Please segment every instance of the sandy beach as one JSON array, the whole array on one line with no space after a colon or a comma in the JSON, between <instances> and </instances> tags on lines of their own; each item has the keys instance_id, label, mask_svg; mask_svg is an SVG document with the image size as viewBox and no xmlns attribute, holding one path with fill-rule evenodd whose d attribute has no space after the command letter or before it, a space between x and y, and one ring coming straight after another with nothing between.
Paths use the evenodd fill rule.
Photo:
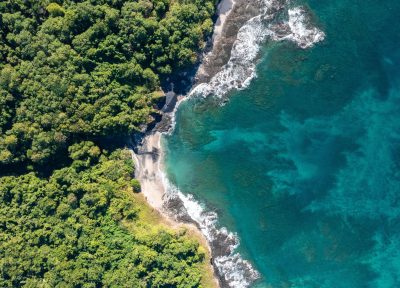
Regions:
<instances>
[{"instance_id":1,"label":"sandy beach","mask_svg":"<svg viewBox=\"0 0 400 288\"><path fill-rule=\"evenodd\" d=\"M217 12L219 16L215 24L214 29L213 38L214 42L216 38L220 36L223 29L222 29L227 17L232 9L235 3L235 0L224 0L219 3L217 10L219 12Z\"/></svg>"},{"instance_id":2,"label":"sandy beach","mask_svg":"<svg viewBox=\"0 0 400 288\"><path fill-rule=\"evenodd\" d=\"M142 143L138 148L136 153L133 153L133 158L136 164L136 178L141 182L141 190L150 205L164 214L163 209L163 198L165 194L165 189L163 181L162 164L163 153L161 143L162 132L154 131L145 136ZM227 19L235 4L235 0L223 0L218 4L217 12L219 16L214 27L213 42L217 42L221 36ZM165 118L170 118L174 111L164 114ZM183 101L182 97L178 97L178 102Z\"/></svg>"},{"instance_id":3,"label":"sandy beach","mask_svg":"<svg viewBox=\"0 0 400 288\"><path fill-rule=\"evenodd\" d=\"M187 98L178 94L174 107L167 103L168 109L163 109L163 118L155 129L144 136L140 143L135 146L135 151L132 150L132 157L135 163L135 176L141 184L141 192L151 207L160 213L165 220L166 224L172 228L178 229L183 227L188 230L190 234L195 236L209 251L209 255L213 255L212 245L203 233L200 226L189 217L179 218L173 210L182 205L182 203L171 203L175 200L168 199L167 186L163 171L163 157L162 138L163 132L158 131L168 131L171 127L171 122L173 122L175 111L180 102ZM219 16L214 27L214 33L212 37L212 48L206 56L214 57L220 52L222 43L227 43L230 48L232 39L227 40L226 31L232 24L226 26L227 22L234 23L237 10L232 16L233 19L229 19L231 12L235 10L235 4L242 5L245 0L222 0L218 6L218 12ZM215 265L209 265L214 272L215 287L229 287L225 280L217 271ZM198 75L204 73L208 75L204 79L210 77L217 69L208 68L210 60L201 63L199 70L197 72ZM216 67L221 67L222 63L227 61L224 55L224 60ZM196 78L194 84L199 84L199 77ZM213 247L222 245L219 243L213 243ZM226 248L220 248L218 254ZM228 38L235 38L232 34ZM231 252L222 252L228 254ZM210 261L215 264L211 258Z\"/></svg>"},{"instance_id":4,"label":"sandy beach","mask_svg":"<svg viewBox=\"0 0 400 288\"><path fill-rule=\"evenodd\" d=\"M135 177L141 182L141 190L150 205L157 210L161 210L163 205L163 198L165 191L161 175L161 170L160 168L162 155L161 142L161 132L154 132L154 133L147 135L137 153L132 153L136 166L136 173Z\"/></svg>"},{"instance_id":5,"label":"sandy beach","mask_svg":"<svg viewBox=\"0 0 400 288\"><path fill-rule=\"evenodd\" d=\"M208 249L208 258L211 258L211 248L207 240L196 225L187 223L180 222L172 217L167 212L164 206L164 197L166 193L166 189L163 177L162 167L163 159L161 141L162 133L156 131L146 136L143 140L142 145L139 146L136 153L131 149L132 158L135 163L135 177L141 182L141 192L149 205L159 213L164 220L163 222L169 227L177 231L183 228L192 236L200 242L202 246ZM219 279L216 275L213 265L209 265L214 277L212 287L221 287L220 284Z\"/></svg>"},{"instance_id":6,"label":"sandy beach","mask_svg":"<svg viewBox=\"0 0 400 288\"><path fill-rule=\"evenodd\" d=\"M179 189L169 182L164 173L164 154L162 142L163 133L169 132L174 125L176 110L180 103L192 95L196 96L196 88L202 89L210 87L212 93L216 92L215 88L220 88L224 91L231 89L244 87L247 80L252 79L259 45L265 35L259 35L260 29L265 28L262 22L253 22L247 26L248 21L261 14L265 5L264 1L236 0L223 0L218 4L217 12L219 16L215 23L213 36L209 39L208 48L202 57L194 78L188 81L191 85L189 94L181 95L175 92L173 83L166 96L166 103L160 112L162 116L153 129L138 141L132 156L136 164L136 178L140 181L142 193L149 205L161 215L167 225L174 229L185 228L201 242L204 247L208 248L209 256L214 275L215 287L248 287L261 276L248 260L242 258L236 249L240 242L237 236L224 227L217 227L217 213L213 211L208 211L188 193L182 193ZM281 1L275 0L272 8L263 13L270 13L264 17L278 17L283 7ZM303 37L295 37L295 33L289 29L285 35L297 43L307 38ZM259 23L256 30L253 23ZM284 39L282 35L278 40Z\"/></svg>"}]
</instances>

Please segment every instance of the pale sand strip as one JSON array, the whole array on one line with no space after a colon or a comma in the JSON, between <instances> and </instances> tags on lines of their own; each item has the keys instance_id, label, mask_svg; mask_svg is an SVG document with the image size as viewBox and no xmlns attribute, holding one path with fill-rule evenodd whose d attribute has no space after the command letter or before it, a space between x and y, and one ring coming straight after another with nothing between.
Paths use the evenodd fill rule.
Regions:
<instances>
[{"instance_id":1,"label":"pale sand strip","mask_svg":"<svg viewBox=\"0 0 400 288\"><path fill-rule=\"evenodd\" d=\"M155 132L144 137L143 143L137 154L133 153L133 158L136 164L136 173L135 177L141 182L141 191L144 195L150 205L157 210L161 210L163 205L163 197L165 193L165 188L163 184L161 169L160 168L162 155L161 142L161 132Z\"/></svg>"},{"instance_id":2,"label":"pale sand strip","mask_svg":"<svg viewBox=\"0 0 400 288\"><path fill-rule=\"evenodd\" d=\"M162 162L163 154L161 143L161 132L153 132L145 137L137 155L133 153L133 157L136 163L136 178L140 181L142 192L147 199L148 203L154 208L161 211L163 204L163 197L165 193L165 189L162 177ZM235 3L235 0L222 0L218 6L218 15L219 15L214 28L213 41L216 41L223 30L224 24ZM178 102L184 99L180 98Z\"/></svg>"},{"instance_id":3,"label":"pale sand strip","mask_svg":"<svg viewBox=\"0 0 400 288\"><path fill-rule=\"evenodd\" d=\"M214 27L213 40L214 41L221 35L222 29L226 19L233 7L235 3L235 0L222 0L219 4L217 8L218 18L216 22Z\"/></svg>"},{"instance_id":4,"label":"pale sand strip","mask_svg":"<svg viewBox=\"0 0 400 288\"><path fill-rule=\"evenodd\" d=\"M162 134L156 131L145 136L141 145L138 149L137 153L131 150L133 159L135 163L135 176L139 181L141 185L141 191L151 207L157 210L171 228L177 228L184 227L190 231L190 233L199 239L203 246L208 248L210 254L211 256L211 249L209 244L205 237L198 228L198 227L193 224L187 224L179 223L167 215L163 209L163 198L166 192L163 177L163 151L161 143ZM225 22L235 3L235 0L222 0L218 6L218 12L219 16L214 27L213 41L217 41L223 30ZM214 281L215 287L219 287L219 279L215 276ZM213 265L210 265L212 270L214 271ZM178 102L183 100L181 96Z\"/></svg>"},{"instance_id":5,"label":"pale sand strip","mask_svg":"<svg viewBox=\"0 0 400 288\"><path fill-rule=\"evenodd\" d=\"M173 229L177 230L184 228L188 231L188 235L197 239L203 247L208 250L208 254L207 261L210 261L211 254L211 248L207 240L198 227L193 224L183 223L178 222L167 214L163 207L163 197L166 192L163 179L162 165L163 161L163 155L161 141L162 134L159 132L153 132L145 137L137 153L131 150L133 160L134 160L136 168L136 173L135 177L141 182L141 191L145 198L148 204L160 214L164 220L164 223ZM212 286L208 288L220 287L220 283L218 278L216 275L213 265L209 265L210 270L209 275L213 275L213 279L209 280L213 283L207 283Z\"/></svg>"}]
</instances>

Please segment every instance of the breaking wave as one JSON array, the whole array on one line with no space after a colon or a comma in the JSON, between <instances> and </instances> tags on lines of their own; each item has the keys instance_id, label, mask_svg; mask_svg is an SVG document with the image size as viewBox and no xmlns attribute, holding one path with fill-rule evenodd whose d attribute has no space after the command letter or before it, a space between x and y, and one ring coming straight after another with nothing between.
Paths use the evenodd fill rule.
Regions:
<instances>
[{"instance_id":1,"label":"breaking wave","mask_svg":"<svg viewBox=\"0 0 400 288\"><path fill-rule=\"evenodd\" d=\"M228 231L225 227L217 228L218 214L212 211L207 211L192 195L184 194L163 175L163 184L165 188L164 203L164 210L177 221L192 223L198 227L206 238L212 251L212 261L223 287L227 287L244 288L249 286L253 282L260 277L259 273L254 269L250 263L242 258L240 254L235 251L239 244L239 239L236 234Z\"/></svg>"},{"instance_id":2,"label":"breaking wave","mask_svg":"<svg viewBox=\"0 0 400 288\"><path fill-rule=\"evenodd\" d=\"M311 47L325 38L325 34L319 29L311 25L309 16L304 7L298 7L287 9L288 1L276 0L259 0L261 7L260 14L250 19L239 29L236 40L232 48L230 59L214 77L207 83L202 83L196 86L191 92L189 96L194 97L206 97L210 95L221 98L231 91L244 89L249 85L251 81L256 75L256 61L262 44L269 39L273 41L289 41L293 42L299 47L303 49Z\"/></svg>"},{"instance_id":3,"label":"breaking wave","mask_svg":"<svg viewBox=\"0 0 400 288\"><path fill-rule=\"evenodd\" d=\"M256 64L262 44L268 40L275 41L290 41L296 44L299 48L304 49L311 47L325 38L325 33L311 24L309 15L304 7L287 8L289 0L256 0L261 9L259 14L246 22L239 30L231 51L230 60L213 76L209 82L199 84L192 89L188 96L178 102L173 112L169 114L171 125L164 133L170 134L175 126L175 115L179 105L183 101L193 97L207 97L211 95L222 100L231 90L240 90L246 88L256 75ZM163 208L168 215L178 221L195 224L202 232L208 241L212 251L212 261L221 282L222 287L228 287L243 288L248 287L261 276L247 260L243 259L236 249L239 245L239 239L236 234L229 231L224 227L218 228L218 216L215 212L206 210L192 195L183 193L169 181L165 174L161 172L165 191Z\"/></svg>"}]
</instances>

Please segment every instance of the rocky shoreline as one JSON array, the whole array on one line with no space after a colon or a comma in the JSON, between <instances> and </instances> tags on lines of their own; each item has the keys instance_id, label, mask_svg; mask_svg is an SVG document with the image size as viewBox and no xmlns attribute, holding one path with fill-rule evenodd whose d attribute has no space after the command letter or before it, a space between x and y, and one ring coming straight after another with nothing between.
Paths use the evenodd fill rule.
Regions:
<instances>
[{"instance_id":1,"label":"rocky shoreline","mask_svg":"<svg viewBox=\"0 0 400 288\"><path fill-rule=\"evenodd\" d=\"M224 19L223 27L217 29L217 34L212 39L212 46L209 52L204 57L195 77L195 85L203 83L209 82L214 75L220 71L225 64L227 64L230 58L233 45L236 40L240 28L250 19L258 14L260 10L260 2L248 0L235 0L230 7L230 11L226 15Z\"/></svg>"},{"instance_id":2,"label":"rocky shoreline","mask_svg":"<svg viewBox=\"0 0 400 288\"><path fill-rule=\"evenodd\" d=\"M230 60L232 48L239 32L239 29L250 19L258 14L261 8L261 1L241 0L221 0L218 6L217 19L214 28L214 33L209 39L206 50L200 56L200 64L196 69L194 76L189 79L181 80L187 85L189 89L184 89L189 91L200 84L209 82ZM170 90L165 95L165 104L160 110L161 114L161 118L148 133L156 132L167 133L171 129L174 124L174 114L181 101L184 101L188 96L180 94L174 92L174 84L171 84Z\"/></svg>"},{"instance_id":3,"label":"rocky shoreline","mask_svg":"<svg viewBox=\"0 0 400 288\"><path fill-rule=\"evenodd\" d=\"M281 41L288 40L295 43L299 48L306 48L323 39L325 35L318 29L310 25L306 16L306 12L300 7L289 9L287 0L222 0L218 7L218 16L214 29L214 33L209 42L206 51L203 55L194 77L189 79L190 85L190 92L186 95L180 95L174 92L174 85L171 83L171 90L166 95L166 102L160 111L161 115L160 119L146 134L135 141L133 157L136 163L136 176L142 186L142 192L151 206L159 211L174 225L186 225L201 232L203 240L208 246L215 275L220 287L248 287L260 276L248 261L244 260L235 250L239 244L239 240L236 235L223 228L217 228L217 214L211 211L205 211L201 205L190 195L185 195L169 182L163 171L163 159L162 134L170 132L175 124L175 113L180 103L189 97L206 97L211 94L220 99L232 90L245 88L255 76L255 67L260 47L267 37L273 41Z\"/></svg>"},{"instance_id":4,"label":"rocky shoreline","mask_svg":"<svg viewBox=\"0 0 400 288\"><path fill-rule=\"evenodd\" d=\"M184 225L189 229L195 229L201 232L202 242L207 244L211 257L211 262L216 280L219 287L232 287L224 275L222 275L217 267L214 258L229 255L233 252L232 249L238 245L237 240L228 233L216 233L213 241L206 237L201 226L187 210L181 198L175 193L165 193L168 185L163 169L163 153L161 141L162 134L170 131L174 124L174 116L179 103L185 99L184 95L179 95L172 90L166 93L165 105L160 110L162 117L150 131L134 140L132 155L136 165L136 178L140 181L143 193L149 205L160 212L172 226ZM242 24L255 15L254 8L249 0L222 0L218 6L218 14L213 35L209 42L207 51L202 58L195 76L192 80L192 87L207 81L227 63L230 57L230 51Z\"/></svg>"}]
</instances>

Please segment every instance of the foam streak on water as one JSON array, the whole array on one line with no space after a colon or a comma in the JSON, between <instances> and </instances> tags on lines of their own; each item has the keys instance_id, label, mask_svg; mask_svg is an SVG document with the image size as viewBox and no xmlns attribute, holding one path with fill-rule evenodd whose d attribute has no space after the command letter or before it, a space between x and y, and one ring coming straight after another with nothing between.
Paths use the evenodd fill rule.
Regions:
<instances>
[{"instance_id":1,"label":"foam streak on water","mask_svg":"<svg viewBox=\"0 0 400 288\"><path fill-rule=\"evenodd\" d=\"M211 95L222 99L229 91L245 89L256 75L256 63L262 44L268 39L275 41L292 41L299 47L303 49L311 47L325 38L325 34L317 28L311 26L306 10L300 6L292 9L287 9L288 1L276 0L257 0L262 3L260 13L246 22L244 26L240 28L231 52L231 57L226 65L208 82L196 86L185 99L192 97L206 97ZM198 226L209 242L212 250L213 262L220 277L222 286L241 288L250 286L260 275L247 260L243 259L240 254L235 251L239 244L239 239L236 234L229 232L225 227L218 228L218 217L216 213L205 209L192 195L183 193L169 181L163 173L162 178L165 189L164 206L166 212L179 221L192 222ZM175 113L180 103L179 102L171 116L172 126L171 131L175 126ZM285 17L285 21L277 20Z\"/></svg>"},{"instance_id":2,"label":"foam streak on water","mask_svg":"<svg viewBox=\"0 0 400 288\"><path fill-rule=\"evenodd\" d=\"M265 37L266 45L261 46L269 54L264 57L248 50L241 59L238 55L238 41L228 67L231 74L224 70L210 82L201 86L211 90L179 108L177 128L168 140L166 164L169 177L182 193L175 188L175 193L209 239L217 239L218 235L236 235L229 233L212 234L212 228L225 225L237 233L241 243L237 251L256 268L262 277L254 287L331 288L387 288L400 287L400 141L400 79L400 56L397 39L400 34L400 25L394 25L400 13L400 1L392 0L385 1L369 0L360 2L348 0L328 1L300 1L313 8L328 35L330 44L303 50L321 38L322 32L309 23L309 8L292 6L271 11L269 19L252 18L241 31L256 31L242 47L254 48L250 44L259 42L266 30L256 30L257 25L276 27L274 36ZM229 242L230 250L217 246L221 241L210 240L215 252L227 252L214 257L215 270L233 283L222 287L247 285L236 266L234 246L239 242ZM228 77L238 77L234 71L244 71L244 80L249 76L244 68L258 60L262 63L257 68L258 77L246 91L240 91L230 98L224 92L235 88ZM218 88L217 77L227 75L224 88L216 101L212 95ZM218 62L219 68L204 70L213 72L199 80L211 79L223 64ZM214 104L229 99L230 103L220 110ZM208 207L216 207L218 215L208 213ZM272 44L273 40L291 42L283 44ZM257 15L253 8L247 15ZM230 259L228 267L221 264ZM232 63L244 63L235 68ZM196 201L208 204L203 206Z\"/></svg>"},{"instance_id":3,"label":"foam streak on water","mask_svg":"<svg viewBox=\"0 0 400 288\"><path fill-rule=\"evenodd\" d=\"M235 251L239 244L239 239L236 234L229 231L224 227L220 228L217 226L218 216L214 211L206 211L202 205L189 194L184 194L163 175L163 182L166 192L164 196L164 205L166 212L179 221L194 222L199 228L209 243L212 251L213 262L223 286L239 288L247 287L253 282L261 276L259 274L248 261L243 259L240 254Z\"/></svg>"},{"instance_id":4,"label":"foam streak on water","mask_svg":"<svg viewBox=\"0 0 400 288\"><path fill-rule=\"evenodd\" d=\"M256 75L256 63L261 45L268 39L275 41L282 41L287 40L293 42L301 48L308 48L325 39L325 34L320 30L309 23L309 17L305 9L301 7L296 7L291 9L287 9L288 1L270 0L259 0L262 4L262 8L260 14L250 19L245 24L239 31L231 52L231 57L227 64L223 66L222 70L215 75L209 83L203 83L195 87L189 95L194 96L206 97L212 95L221 98L229 92L233 90L246 88ZM288 19L284 21L278 20L282 17Z\"/></svg>"}]
</instances>

